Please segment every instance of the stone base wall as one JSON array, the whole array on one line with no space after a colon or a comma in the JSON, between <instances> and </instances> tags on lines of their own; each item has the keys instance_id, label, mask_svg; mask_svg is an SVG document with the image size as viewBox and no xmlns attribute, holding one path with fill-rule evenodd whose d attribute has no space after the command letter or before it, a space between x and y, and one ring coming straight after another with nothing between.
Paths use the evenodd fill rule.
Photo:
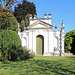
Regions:
<instances>
[{"instance_id":1,"label":"stone base wall","mask_svg":"<svg viewBox=\"0 0 75 75\"><path fill-rule=\"evenodd\" d=\"M40 55L36 54L34 55L39 56L60 56L60 53L50 52L48 53L44 53L43 55L39 54ZM61 56L72 56L74 54L70 53L72 54L65 53L61 53Z\"/></svg>"},{"instance_id":2,"label":"stone base wall","mask_svg":"<svg viewBox=\"0 0 75 75\"><path fill-rule=\"evenodd\" d=\"M67 56L73 56L73 53L64 53L66 57Z\"/></svg>"},{"instance_id":3,"label":"stone base wall","mask_svg":"<svg viewBox=\"0 0 75 75\"><path fill-rule=\"evenodd\" d=\"M42 56L60 56L60 54L59 53L49 52L50 53L46 53Z\"/></svg>"}]
</instances>

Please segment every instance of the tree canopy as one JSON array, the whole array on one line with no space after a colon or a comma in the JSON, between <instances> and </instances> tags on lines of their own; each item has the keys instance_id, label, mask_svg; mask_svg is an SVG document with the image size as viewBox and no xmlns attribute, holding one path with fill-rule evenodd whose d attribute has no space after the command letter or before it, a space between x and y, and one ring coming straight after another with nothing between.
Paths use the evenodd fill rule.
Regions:
<instances>
[{"instance_id":1,"label":"tree canopy","mask_svg":"<svg viewBox=\"0 0 75 75\"><path fill-rule=\"evenodd\" d=\"M13 5L19 1L16 0L2 0L1 2L1 6L4 8L0 9L5 12L12 12L12 5Z\"/></svg>"},{"instance_id":2,"label":"tree canopy","mask_svg":"<svg viewBox=\"0 0 75 75\"><path fill-rule=\"evenodd\" d=\"M71 31L67 33L66 32L65 39L65 49L69 50L71 53L75 54L75 30L73 30Z\"/></svg>"},{"instance_id":3,"label":"tree canopy","mask_svg":"<svg viewBox=\"0 0 75 75\"><path fill-rule=\"evenodd\" d=\"M8 13L11 11L9 11L11 7L9 6L12 5L13 5L16 0L2 0L2 3L5 2L3 5L5 6L3 7L1 3L0 5L0 29L5 30L12 30L17 31L18 25L18 23L16 19L12 13ZM9 7L10 7L10 8L9 9Z\"/></svg>"},{"instance_id":4,"label":"tree canopy","mask_svg":"<svg viewBox=\"0 0 75 75\"><path fill-rule=\"evenodd\" d=\"M21 23L21 22L23 19L26 23L27 15L28 14L32 14L33 17L35 13L36 15L36 8L34 3L33 2L29 2L25 0L23 0L22 4L18 4L17 8L16 6L14 12L14 16L15 16L19 23ZM27 26L27 25L26 24L26 26Z\"/></svg>"},{"instance_id":5,"label":"tree canopy","mask_svg":"<svg viewBox=\"0 0 75 75\"><path fill-rule=\"evenodd\" d=\"M2 12L0 16L0 29L5 30L12 30L17 31L18 27L18 23L15 17L11 14L5 13L7 12Z\"/></svg>"}]
</instances>

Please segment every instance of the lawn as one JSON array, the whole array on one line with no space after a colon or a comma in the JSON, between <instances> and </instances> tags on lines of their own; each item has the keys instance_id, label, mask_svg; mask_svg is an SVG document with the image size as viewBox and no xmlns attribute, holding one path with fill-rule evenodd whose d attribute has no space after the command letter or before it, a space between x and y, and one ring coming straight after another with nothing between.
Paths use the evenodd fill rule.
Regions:
<instances>
[{"instance_id":1,"label":"lawn","mask_svg":"<svg viewBox=\"0 0 75 75\"><path fill-rule=\"evenodd\" d=\"M10 62L6 64L5 64L1 62L0 63L0 75L75 75L75 56L65 57L61 57L55 56L57 57L53 56L55 57L51 56L35 56L37 57L33 57L35 58L33 59L22 61Z\"/></svg>"}]
</instances>

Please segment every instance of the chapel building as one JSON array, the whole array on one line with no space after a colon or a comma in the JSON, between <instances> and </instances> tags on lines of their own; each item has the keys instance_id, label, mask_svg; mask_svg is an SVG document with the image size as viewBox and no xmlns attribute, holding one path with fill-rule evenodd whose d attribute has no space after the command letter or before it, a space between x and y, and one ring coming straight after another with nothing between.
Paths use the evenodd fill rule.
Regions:
<instances>
[{"instance_id":1,"label":"chapel building","mask_svg":"<svg viewBox=\"0 0 75 75\"><path fill-rule=\"evenodd\" d=\"M44 14L45 17L43 18L36 18L36 16L35 14L33 19L31 14L30 16L29 23L29 25L26 29L25 27L23 32L20 32L19 27L18 25L18 33L20 37L22 43L22 47L27 48L29 50L33 51L35 54L36 55L51 56L57 56L64 55L64 21L62 21L62 26L60 31L57 30L57 28L59 27L55 26L55 31L52 31L53 25L51 25L51 18L52 20L51 15L50 13L48 18L47 15L48 14Z\"/></svg>"}]
</instances>

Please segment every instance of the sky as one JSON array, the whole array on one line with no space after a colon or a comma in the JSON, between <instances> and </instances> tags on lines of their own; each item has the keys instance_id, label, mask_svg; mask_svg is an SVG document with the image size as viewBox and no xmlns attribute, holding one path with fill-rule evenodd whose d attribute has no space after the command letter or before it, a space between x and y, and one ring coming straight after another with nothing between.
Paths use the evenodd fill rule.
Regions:
<instances>
[{"instance_id":1,"label":"sky","mask_svg":"<svg viewBox=\"0 0 75 75\"><path fill-rule=\"evenodd\" d=\"M26 1L33 2L34 3L36 7L37 17L40 18L44 18L44 14L46 13L47 14L51 13L52 15L52 21L51 25L53 25L53 32L55 29L56 24L58 26L58 30L61 30L62 24L62 20L64 20L65 26L65 32L64 30L65 34L70 31L75 29L75 0L28 0ZM18 0L20 2L24 0Z\"/></svg>"},{"instance_id":2,"label":"sky","mask_svg":"<svg viewBox=\"0 0 75 75\"><path fill-rule=\"evenodd\" d=\"M62 20L64 20L65 24L65 34L70 31L75 29L75 0L26 0L34 3L36 7L37 17L40 18L44 18L44 14L46 13L47 14L51 13L52 15L52 21L51 25L53 25L53 30L55 30L55 26L57 25L58 26L58 30L61 30L62 24Z\"/></svg>"}]
</instances>

